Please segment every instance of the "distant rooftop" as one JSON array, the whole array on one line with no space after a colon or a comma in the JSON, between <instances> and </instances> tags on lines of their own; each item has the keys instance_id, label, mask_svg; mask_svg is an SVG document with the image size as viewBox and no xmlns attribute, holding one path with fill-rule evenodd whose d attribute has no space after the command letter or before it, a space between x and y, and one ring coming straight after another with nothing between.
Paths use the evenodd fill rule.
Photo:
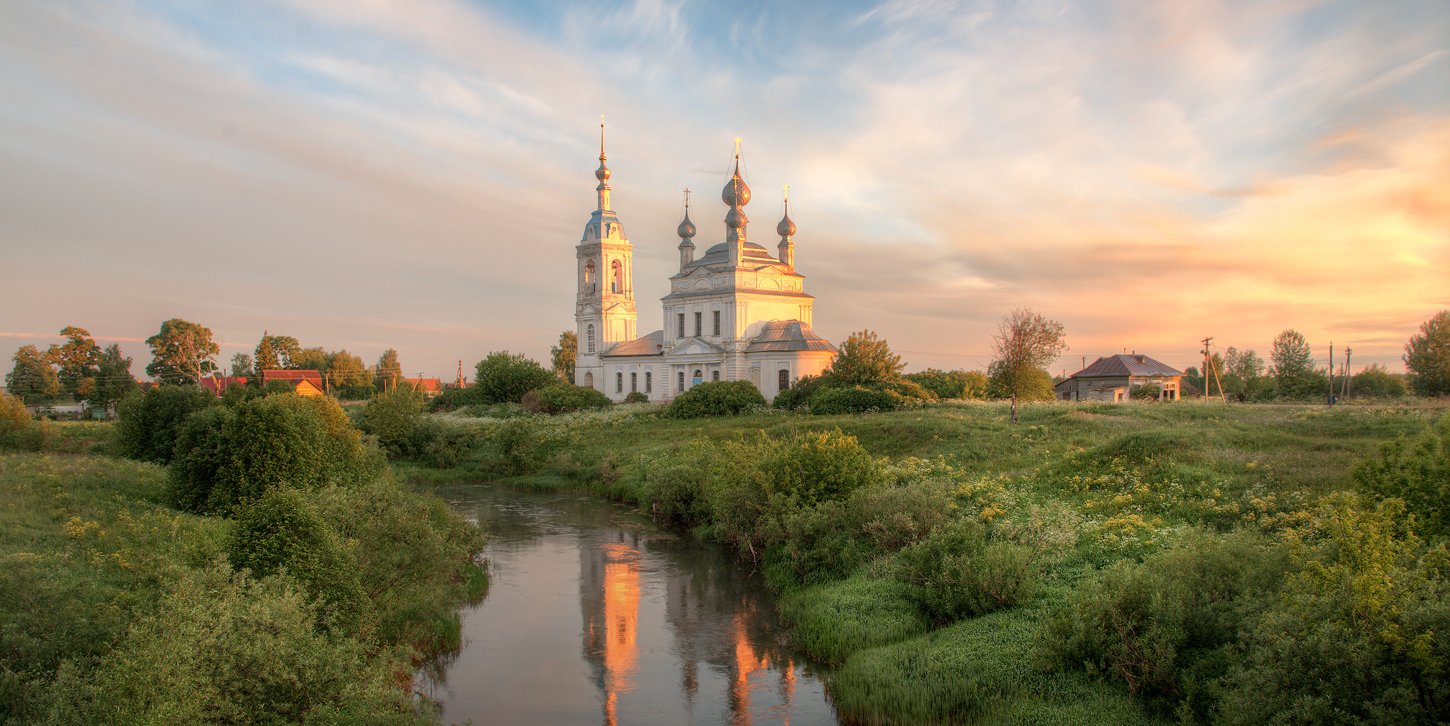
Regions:
<instances>
[{"instance_id":1,"label":"distant rooftop","mask_svg":"<svg viewBox=\"0 0 1450 726\"><path fill-rule=\"evenodd\" d=\"M1139 377L1161 376L1165 377L1184 376L1183 372L1145 355L1135 354L1121 354L1108 357L1101 357L1084 369L1074 374L1069 378L1115 378L1131 376Z\"/></svg>"}]
</instances>

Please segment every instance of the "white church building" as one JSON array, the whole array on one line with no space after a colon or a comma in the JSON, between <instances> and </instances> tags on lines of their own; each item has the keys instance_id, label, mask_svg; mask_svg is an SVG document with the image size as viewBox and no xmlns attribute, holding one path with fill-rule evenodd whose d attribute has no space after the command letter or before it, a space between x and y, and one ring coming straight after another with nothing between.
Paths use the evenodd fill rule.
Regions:
<instances>
[{"instance_id":1,"label":"white church building","mask_svg":"<svg viewBox=\"0 0 1450 726\"><path fill-rule=\"evenodd\" d=\"M696 255L696 227L690 220L687 196L684 217L678 227L679 271L670 278L670 293L662 298L664 329L637 336L631 243L610 203L610 176L601 138L600 165L596 171L598 203L577 246L577 336L576 384L598 389L617 402L636 391L655 401L667 401L701 382L748 380L769 400L805 375L817 375L829 368L837 349L811 329L813 296L804 293L804 277L796 271L793 236L796 230L786 208L776 230L780 237L775 257L764 247L747 240L747 217L742 209L751 201L751 192L740 174L740 155L737 147L733 172L721 194L726 207L725 240Z\"/></svg>"}]
</instances>

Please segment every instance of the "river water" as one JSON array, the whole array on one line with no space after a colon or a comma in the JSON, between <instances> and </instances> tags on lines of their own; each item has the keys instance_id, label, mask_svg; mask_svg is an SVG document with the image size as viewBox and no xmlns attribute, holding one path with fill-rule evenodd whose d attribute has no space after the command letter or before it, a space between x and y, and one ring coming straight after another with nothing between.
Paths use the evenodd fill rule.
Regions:
<instances>
[{"instance_id":1,"label":"river water","mask_svg":"<svg viewBox=\"0 0 1450 726\"><path fill-rule=\"evenodd\" d=\"M828 724L837 722L818 676L780 641L777 615L763 583L721 548L688 540L656 528L647 517L592 496L574 492L529 492L473 483L440 488L438 493L458 511L486 527L491 588L483 601L462 611L463 648L419 675L419 688L441 703L445 723L471 721L476 724Z\"/></svg>"}]
</instances>

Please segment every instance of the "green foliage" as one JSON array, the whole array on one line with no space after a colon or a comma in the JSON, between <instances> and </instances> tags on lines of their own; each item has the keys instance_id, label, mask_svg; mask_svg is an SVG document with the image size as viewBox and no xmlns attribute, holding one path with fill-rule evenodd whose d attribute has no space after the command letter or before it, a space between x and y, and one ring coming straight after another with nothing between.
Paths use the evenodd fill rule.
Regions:
<instances>
[{"instance_id":1,"label":"green foliage","mask_svg":"<svg viewBox=\"0 0 1450 726\"><path fill-rule=\"evenodd\" d=\"M1056 396L1051 375L1044 369L1038 368L1022 369L1013 371L1000 361L995 361L989 365L986 393L987 399L1002 400L1012 398L1015 389L1018 402L1029 402L1052 401Z\"/></svg>"},{"instance_id":2,"label":"green foliage","mask_svg":"<svg viewBox=\"0 0 1450 726\"><path fill-rule=\"evenodd\" d=\"M446 412L473 405L483 405L481 393L475 385L464 388L447 388L429 401L429 410L435 412Z\"/></svg>"},{"instance_id":3,"label":"green foliage","mask_svg":"<svg viewBox=\"0 0 1450 726\"><path fill-rule=\"evenodd\" d=\"M781 598L780 607L782 618L794 626L793 634L796 642L813 659L831 666L838 666L856 652L895 642L924 633L929 629L929 624L912 601L907 598L904 587L894 579L855 577L794 590Z\"/></svg>"},{"instance_id":4,"label":"green foliage","mask_svg":"<svg viewBox=\"0 0 1450 726\"><path fill-rule=\"evenodd\" d=\"M50 346L47 356L58 368L57 374L59 382L63 391L79 398L88 397L94 390L100 354L100 349L86 329L68 325L59 332L67 339L63 344Z\"/></svg>"},{"instance_id":5,"label":"green foliage","mask_svg":"<svg viewBox=\"0 0 1450 726\"><path fill-rule=\"evenodd\" d=\"M1403 398L1407 393L1407 387L1402 377L1389 373L1383 365L1377 364L1371 364L1352 377L1351 395L1355 397L1384 398Z\"/></svg>"},{"instance_id":6,"label":"green foliage","mask_svg":"<svg viewBox=\"0 0 1450 726\"><path fill-rule=\"evenodd\" d=\"M88 400L92 406L104 408L121 400L136 389L137 385L130 370L132 359L123 355L118 344L113 343L102 350L98 360L95 385Z\"/></svg>"},{"instance_id":7,"label":"green foliage","mask_svg":"<svg viewBox=\"0 0 1450 726\"><path fill-rule=\"evenodd\" d=\"M476 366L476 377L471 403L517 403L526 392L540 388L556 379L554 375L536 362L520 354L513 354L506 351L492 352Z\"/></svg>"},{"instance_id":8,"label":"green foliage","mask_svg":"<svg viewBox=\"0 0 1450 726\"><path fill-rule=\"evenodd\" d=\"M1450 310L1442 310L1421 325L1420 332L1406 343L1404 359L1407 369L1412 373L1412 386L1417 394L1423 396L1441 396L1450 395Z\"/></svg>"},{"instance_id":9,"label":"green foliage","mask_svg":"<svg viewBox=\"0 0 1450 726\"><path fill-rule=\"evenodd\" d=\"M896 577L906 586L908 597L914 601L936 622L948 622L965 617L976 616L1021 602L1031 594L1037 575L1034 562L1035 552L1029 547L991 537L987 526L974 518L962 518L938 527L921 540L901 550L896 559Z\"/></svg>"},{"instance_id":10,"label":"green foliage","mask_svg":"<svg viewBox=\"0 0 1450 726\"><path fill-rule=\"evenodd\" d=\"M625 398L623 402L627 404L648 403L649 401L648 395L639 391L631 391Z\"/></svg>"},{"instance_id":11,"label":"green foliage","mask_svg":"<svg viewBox=\"0 0 1450 726\"><path fill-rule=\"evenodd\" d=\"M555 414L584 410L607 408L612 402L604 393L592 388L561 382L553 382L524 394L520 402L525 409L538 413ZM639 393L641 397L645 394Z\"/></svg>"},{"instance_id":12,"label":"green foliage","mask_svg":"<svg viewBox=\"0 0 1450 726\"><path fill-rule=\"evenodd\" d=\"M754 385L747 381L718 381L698 384L674 399L664 411L666 417L679 419L737 415L755 408L764 408L767 402Z\"/></svg>"},{"instance_id":13,"label":"green foliage","mask_svg":"<svg viewBox=\"0 0 1450 726\"><path fill-rule=\"evenodd\" d=\"M221 564L189 573L175 583L154 614L140 619L94 672L70 663L58 673L49 723L344 723L361 721L426 722L426 715L417 713L407 692L394 684L394 669L402 665L394 652L370 658L365 642L315 629L317 615L308 597L283 578L251 579Z\"/></svg>"},{"instance_id":14,"label":"green foliage","mask_svg":"<svg viewBox=\"0 0 1450 726\"><path fill-rule=\"evenodd\" d=\"M236 412L231 406L212 406L197 411L187 417L178 430L170 464L167 491L167 499L172 506L183 511L198 513L206 512L219 473L231 463L231 452L227 432L235 424Z\"/></svg>"},{"instance_id":15,"label":"green foliage","mask_svg":"<svg viewBox=\"0 0 1450 726\"><path fill-rule=\"evenodd\" d=\"M256 374L259 378L264 370L303 368L299 359L301 348L297 338L290 336L272 336L265 330L254 352L254 362Z\"/></svg>"},{"instance_id":16,"label":"green foliage","mask_svg":"<svg viewBox=\"0 0 1450 726\"><path fill-rule=\"evenodd\" d=\"M332 355L321 347L311 347L297 350L287 362L286 368L297 370L315 370L324 375L328 374L332 361Z\"/></svg>"},{"instance_id":17,"label":"green foliage","mask_svg":"<svg viewBox=\"0 0 1450 726\"><path fill-rule=\"evenodd\" d=\"M18 397L0 391L0 450L13 449L40 451L50 449L54 435L50 422L44 419L33 420L23 401Z\"/></svg>"},{"instance_id":18,"label":"green foliage","mask_svg":"<svg viewBox=\"0 0 1450 726\"><path fill-rule=\"evenodd\" d=\"M378 475L381 465L373 451L364 446L359 433L332 399L306 398L294 395L276 395L248 400L235 408L235 414L222 426L220 447L226 452L211 481L176 481L173 486L176 491L210 491L205 507L208 512L228 514L275 487L313 489L328 483L358 484ZM205 476L206 468L176 470L177 477L193 471Z\"/></svg>"},{"instance_id":19,"label":"green foliage","mask_svg":"<svg viewBox=\"0 0 1450 726\"><path fill-rule=\"evenodd\" d=\"M1374 510L1363 510L1351 496L1330 496L1316 511L1313 536L1293 553L1300 572L1289 577L1275 605L1261 613L1248 631L1246 656L1234 671L1220 714L1227 723L1442 723L1450 718L1450 580L1450 556L1443 544L1430 549L1400 529L1405 512L1399 500L1387 500Z\"/></svg>"},{"instance_id":20,"label":"green foliage","mask_svg":"<svg viewBox=\"0 0 1450 726\"><path fill-rule=\"evenodd\" d=\"M1419 534L1434 537L1450 537L1450 415L1442 415L1440 419L1412 441L1403 437L1384 445L1378 456L1365 460L1355 467L1354 479L1364 491L1381 500L1390 499L1402 500L1415 519L1414 528Z\"/></svg>"},{"instance_id":21,"label":"green foliage","mask_svg":"<svg viewBox=\"0 0 1450 726\"><path fill-rule=\"evenodd\" d=\"M191 414L218 404L216 397L194 385L156 385L144 393L131 395L124 399L118 407L116 429L116 444L121 455L135 460L166 464L172 460L176 439L183 424Z\"/></svg>"},{"instance_id":22,"label":"green foliage","mask_svg":"<svg viewBox=\"0 0 1450 726\"><path fill-rule=\"evenodd\" d=\"M173 318L162 323L159 332L145 341L152 351L153 360L145 369L147 374L160 383L178 385L196 382L218 370L213 358L220 352L219 346L212 340L212 330L198 324L178 318Z\"/></svg>"},{"instance_id":23,"label":"green foliage","mask_svg":"<svg viewBox=\"0 0 1450 726\"><path fill-rule=\"evenodd\" d=\"M854 436L846 435L838 429L830 432L804 432L777 444L763 460L762 467L771 480L771 492L793 505L808 505L831 500L843 500L858 489L880 483L883 477L875 461Z\"/></svg>"},{"instance_id":24,"label":"green foliage","mask_svg":"<svg viewBox=\"0 0 1450 726\"><path fill-rule=\"evenodd\" d=\"M284 571L327 607L326 618L330 623L346 629L356 628L363 611L364 597L358 578L357 567L336 534L323 519L307 496L295 490L273 488L241 509L227 544L227 555L234 569L249 570L254 577L263 577Z\"/></svg>"},{"instance_id":25,"label":"green foliage","mask_svg":"<svg viewBox=\"0 0 1450 726\"><path fill-rule=\"evenodd\" d=\"M344 400L354 400L366 398L374 392L374 381L361 358L343 349L329 355L328 377L332 384L334 393Z\"/></svg>"},{"instance_id":26,"label":"green foliage","mask_svg":"<svg viewBox=\"0 0 1450 726\"><path fill-rule=\"evenodd\" d=\"M1039 650L1046 659L1066 669L1086 668L1087 673L1122 681L1130 692L1156 698L1202 720L1211 715L1246 621L1262 608L1282 580L1288 564L1283 550L1252 534L1219 535L1196 533L1169 549L1151 555L1143 562L1119 561L1078 589L1071 597L1061 602L1047 619L1039 636Z\"/></svg>"},{"instance_id":27,"label":"green foliage","mask_svg":"<svg viewBox=\"0 0 1450 726\"><path fill-rule=\"evenodd\" d=\"M552 370L559 380L569 384L574 384L578 344L576 331L565 331L560 334L559 342L551 348L551 356Z\"/></svg>"},{"instance_id":28,"label":"green foliage","mask_svg":"<svg viewBox=\"0 0 1450 726\"><path fill-rule=\"evenodd\" d=\"M987 385L987 375L979 371L966 371L958 370L946 371L930 368L920 372L908 374L904 378L921 386L940 399L981 399L986 397Z\"/></svg>"},{"instance_id":29,"label":"green foliage","mask_svg":"<svg viewBox=\"0 0 1450 726\"><path fill-rule=\"evenodd\" d=\"M1298 389L1307 385L1302 381L1313 373L1313 360L1310 347L1303 335L1291 328L1281 332L1273 341L1270 354L1272 366L1271 372L1283 394L1297 393Z\"/></svg>"},{"instance_id":30,"label":"green foliage","mask_svg":"<svg viewBox=\"0 0 1450 726\"><path fill-rule=\"evenodd\" d=\"M378 359L374 372L374 387L379 392L387 392L395 388L403 376L403 371L397 351L389 347Z\"/></svg>"},{"instance_id":31,"label":"green foliage","mask_svg":"<svg viewBox=\"0 0 1450 726\"><path fill-rule=\"evenodd\" d=\"M873 330L863 330L851 333L841 346L828 374L843 385L864 384L900 379L904 361L891 351L887 341L879 338Z\"/></svg>"},{"instance_id":32,"label":"green foliage","mask_svg":"<svg viewBox=\"0 0 1450 726\"><path fill-rule=\"evenodd\" d=\"M418 433L423 417L425 402L422 396L405 387L400 386L389 391L374 395L358 417L358 426L364 432L377 438L379 444L391 458L413 456L418 453L419 438Z\"/></svg>"},{"instance_id":33,"label":"green foliage","mask_svg":"<svg viewBox=\"0 0 1450 726\"><path fill-rule=\"evenodd\" d=\"M817 391L824 387L831 385L832 381L828 374L821 376L803 376L788 388L779 392L772 401L772 406L777 409L794 410L799 409L807 405L811 396Z\"/></svg>"},{"instance_id":34,"label":"green foliage","mask_svg":"<svg viewBox=\"0 0 1450 726\"><path fill-rule=\"evenodd\" d=\"M58 377L48 357L32 344L18 348L13 357L14 365L12 370L6 377L6 389L13 395L21 397L26 403L38 403L50 400L59 395L61 389Z\"/></svg>"},{"instance_id":35,"label":"green foliage","mask_svg":"<svg viewBox=\"0 0 1450 726\"><path fill-rule=\"evenodd\" d=\"M869 387L860 385L850 386L821 386L809 398L810 413L824 415L865 413L896 410L902 407L908 399L884 387L878 386Z\"/></svg>"}]
</instances>

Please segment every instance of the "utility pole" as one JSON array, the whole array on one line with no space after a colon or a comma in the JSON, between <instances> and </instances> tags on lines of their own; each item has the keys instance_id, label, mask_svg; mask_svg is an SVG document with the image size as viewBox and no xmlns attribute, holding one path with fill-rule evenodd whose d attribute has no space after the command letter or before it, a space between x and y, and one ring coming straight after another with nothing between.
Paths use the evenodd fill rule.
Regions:
<instances>
[{"instance_id":1,"label":"utility pole","mask_svg":"<svg viewBox=\"0 0 1450 726\"><path fill-rule=\"evenodd\" d=\"M462 363L461 358L458 363L456 386L461 389L463 386Z\"/></svg>"},{"instance_id":2,"label":"utility pole","mask_svg":"<svg viewBox=\"0 0 1450 726\"><path fill-rule=\"evenodd\" d=\"M1346 399L1350 396L1351 390L1351 381L1352 379L1350 367L1352 348L1346 346L1346 362L1342 371L1343 378L1342 395L1341 397Z\"/></svg>"},{"instance_id":3,"label":"utility pole","mask_svg":"<svg viewBox=\"0 0 1450 726\"><path fill-rule=\"evenodd\" d=\"M1202 393L1202 399L1205 403L1208 397L1209 389L1209 381L1210 349L1210 343L1214 337L1207 337L1201 341L1204 347L1202 351L1204 358L1204 363L1201 370L1204 381L1204 389Z\"/></svg>"},{"instance_id":4,"label":"utility pole","mask_svg":"<svg viewBox=\"0 0 1450 726\"><path fill-rule=\"evenodd\" d=\"M1331 341L1329 349L1328 368L1328 377L1327 404L1331 406L1335 403L1334 394L1334 363L1333 342Z\"/></svg>"}]
</instances>

